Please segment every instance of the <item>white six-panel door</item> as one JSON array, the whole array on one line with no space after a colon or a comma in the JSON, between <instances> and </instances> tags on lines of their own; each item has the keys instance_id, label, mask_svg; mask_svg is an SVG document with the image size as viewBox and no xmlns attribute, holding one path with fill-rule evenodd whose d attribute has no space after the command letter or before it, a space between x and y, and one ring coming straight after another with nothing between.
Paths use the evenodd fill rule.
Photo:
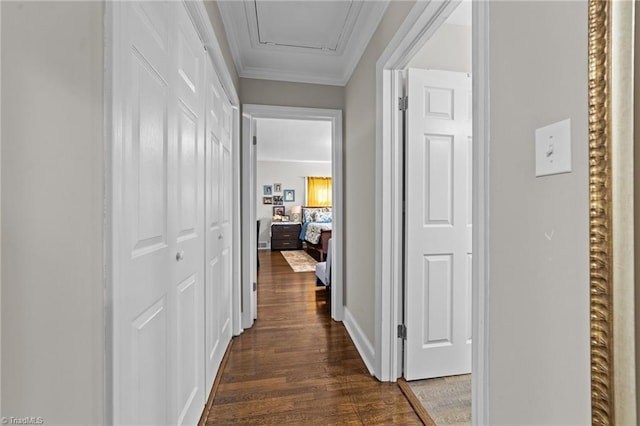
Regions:
<instances>
[{"instance_id":1,"label":"white six-panel door","mask_svg":"<svg viewBox=\"0 0 640 426\"><path fill-rule=\"evenodd\" d=\"M472 129L471 76L465 73L408 69L408 94L406 160L405 174L406 218L405 320L407 335L405 350L405 376L407 380L447 376L471 372L471 191Z\"/></svg>"},{"instance_id":2,"label":"white six-panel door","mask_svg":"<svg viewBox=\"0 0 640 426\"><path fill-rule=\"evenodd\" d=\"M114 283L113 288L113 420L115 424L196 424L202 412L207 392L231 335L231 201L231 109L225 97L214 107L210 91L214 86L219 96L222 92L213 68L206 58L202 44L182 2L121 2L114 5L114 61L113 232ZM209 130L215 128L217 154ZM218 123L213 124L212 111L216 111Z\"/></svg>"},{"instance_id":3,"label":"white six-panel door","mask_svg":"<svg viewBox=\"0 0 640 426\"><path fill-rule=\"evenodd\" d=\"M230 253L231 237L231 219L230 214L231 198L231 106L223 95L222 88L209 61L206 66L207 75L206 92L206 213L206 264L205 309L206 313L205 332L206 386L210 389L232 333L231 326L231 258Z\"/></svg>"}]
</instances>

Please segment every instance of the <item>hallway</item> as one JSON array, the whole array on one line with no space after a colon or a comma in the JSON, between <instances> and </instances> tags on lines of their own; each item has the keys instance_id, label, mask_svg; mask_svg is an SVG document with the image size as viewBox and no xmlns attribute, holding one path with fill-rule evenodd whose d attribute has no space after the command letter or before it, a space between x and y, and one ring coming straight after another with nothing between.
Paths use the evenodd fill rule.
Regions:
<instances>
[{"instance_id":1,"label":"hallway","mask_svg":"<svg viewBox=\"0 0 640 426\"><path fill-rule=\"evenodd\" d=\"M343 424L358 425L389 424L422 424L395 383L381 383L371 376L342 324L330 320L329 292L323 289L316 290L314 272L294 273L280 253L262 250L260 254L260 265L258 281L258 319L252 328L233 340L226 365L221 374L220 384L205 424Z\"/></svg>"}]
</instances>

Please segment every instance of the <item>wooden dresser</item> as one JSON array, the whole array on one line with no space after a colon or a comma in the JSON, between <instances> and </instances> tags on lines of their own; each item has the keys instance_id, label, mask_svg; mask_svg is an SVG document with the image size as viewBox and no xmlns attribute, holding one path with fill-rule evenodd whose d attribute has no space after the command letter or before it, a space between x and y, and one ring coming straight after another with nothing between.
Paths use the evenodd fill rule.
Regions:
<instances>
[{"instance_id":1,"label":"wooden dresser","mask_svg":"<svg viewBox=\"0 0 640 426\"><path fill-rule=\"evenodd\" d=\"M302 249L302 240L299 239L299 235L301 231L301 224L293 222L273 222L271 226L271 250L298 250Z\"/></svg>"}]
</instances>

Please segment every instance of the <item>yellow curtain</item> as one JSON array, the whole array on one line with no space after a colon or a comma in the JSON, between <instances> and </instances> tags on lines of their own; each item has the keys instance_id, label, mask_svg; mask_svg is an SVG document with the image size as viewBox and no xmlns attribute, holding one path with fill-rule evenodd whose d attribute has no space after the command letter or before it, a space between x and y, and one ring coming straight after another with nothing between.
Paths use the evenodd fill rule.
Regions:
<instances>
[{"instance_id":1,"label":"yellow curtain","mask_svg":"<svg viewBox=\"0 0 640 426\"><path fill-rule=\"evenodd\" d=\"M307 177L307 205L310 206L317 207L332 206L332 177Z\"/></svg>"}]
</instances>

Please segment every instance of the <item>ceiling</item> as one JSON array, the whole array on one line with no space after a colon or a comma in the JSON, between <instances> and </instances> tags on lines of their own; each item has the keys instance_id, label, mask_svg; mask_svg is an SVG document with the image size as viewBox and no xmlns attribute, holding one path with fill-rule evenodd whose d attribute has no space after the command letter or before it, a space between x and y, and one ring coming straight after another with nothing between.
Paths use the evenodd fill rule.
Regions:
<instances>
[{"instance_id":1,"label":"ceiling","mask_svg":"<svg viewBox=\"0 0 640 426\"><path fill-rule=\"evenodd\" d=\"M257 161L285 161L308 162L331 162L331 138L332 124L328 121L319 121L284 119L271 119L262 118L256 119L257 147Z\"/></svg>"},{"instance_id":2,"label":"ceiling","mask_svg":"<svg viewBox=\"0 0 640 426\"><path fill-rule=\"evenodd\" d=\"M305 0L287 1L259 0L226 1L222 0L217 2L224 24L235 64L240 77L336 85L346 85L356 65L381 19L389 0L370 1L362 0Z\"/></svg>"}]
</instances>

